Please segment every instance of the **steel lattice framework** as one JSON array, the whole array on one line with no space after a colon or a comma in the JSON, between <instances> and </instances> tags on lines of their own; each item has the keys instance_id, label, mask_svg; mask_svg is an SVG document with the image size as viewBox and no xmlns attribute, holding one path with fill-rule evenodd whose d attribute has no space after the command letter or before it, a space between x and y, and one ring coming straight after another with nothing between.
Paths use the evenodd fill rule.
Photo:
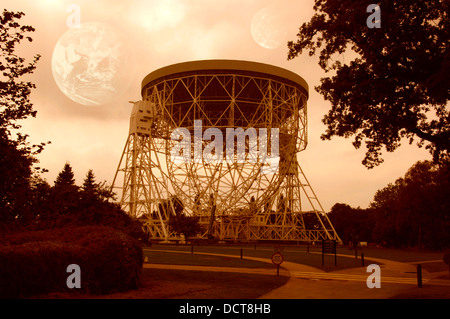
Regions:
<instances>
[{"instance_id":1,"label":"steel lattice framework","mask_svg":"<svg viewBox=\"0 0 450 319\"><path fill-rule=\"evenodd\" d=\"M295 73L270 65L246 61L224 60L208 60L176 64L151 72L142 82L142 101L134 103L131 117L129 135L112 186L120 191L120 205L132 216L142 218L150 237L154 239L167 240L177 238L170 230L168 219L175 214L177 203L183 207L185 214L199 217L205 231L199 237L212 237L222 240L281 240L312 241L326 239L340 240L297 161L297 154L307 147L307 112L308 84ZM216 149L212 152L214 158L208 160L201 156L212 145L211 127L220 130L221 136L214 135L215 139L224 137L223 144L231 139L233 150L232 157ZM191 136L180 136L174 133L177 128L184 128ZM181 153L173 151L183 143L186 147ZM254 158L255 151L266 156ZM276 150L278 157L271 157ZM235 135L228 135L230 129Z\"/></svg>"}]
</instances>

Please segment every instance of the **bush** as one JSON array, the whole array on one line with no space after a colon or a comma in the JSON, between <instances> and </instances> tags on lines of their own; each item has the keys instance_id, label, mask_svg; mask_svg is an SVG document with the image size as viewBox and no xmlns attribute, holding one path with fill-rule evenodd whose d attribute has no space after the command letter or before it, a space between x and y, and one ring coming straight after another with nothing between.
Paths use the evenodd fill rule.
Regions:
<instances>
[{"instance_id":1,"label":"bush","mask_svg":"<svg viewBox=\"0 0 450 319\"><path fill-rule=\"evenodd\" d=\"M31 242L13 246L9 245L0 248L0 298L16 298L27 297L42 293L47 293L53 291L62 291L65 286L65 278L67 277L66 268L74 260L78 260L81 255L81 247L60 242L50 241L45 241L41 242Z\"/></svg>"},{"instance_id":2,"label":"bush","mask_svg":"<svg viewBox=\"0 0 450 319\"><path fill-rule=\"evenodd\" d=\"M107 202L102 202L84 207L80 207L75 211L62 214L50 214L44 215L35 225L27 225L26 229L43 230L68 227L76 227L92 225L97 226L108 226L112 228L117 229L135 238L142 240L145 236L141 224L137 219L133 219L122 210L118 205Z\"/></svg>"},{"instance_id":3,"label":"bush","mask_svg":"<svg viewBox=\"0 0 450 319\"><path fill-rule=\"evenodd\" d=\"M51 292L78 291L87 293L104 294L138 288L143 259L142 250L137 240L119 230L104 226L85 226L83 227L68 227L44 231L33 231L7 235L4 239L6 244L0 248L0 298L23 298ZM67 266L74 263L81 267L81 289L69 289L66 284L67 277L71 274L66 272Z\"/></svg>"}]
</instances>

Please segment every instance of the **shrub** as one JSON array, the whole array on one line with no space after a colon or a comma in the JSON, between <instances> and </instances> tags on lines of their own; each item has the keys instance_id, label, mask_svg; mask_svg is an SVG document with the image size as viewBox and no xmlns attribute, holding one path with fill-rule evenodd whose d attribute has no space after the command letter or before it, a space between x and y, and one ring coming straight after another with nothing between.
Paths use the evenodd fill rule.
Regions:
<instances>
[{"instance_id":1,"label":"shrub","mask_svg":"<svg viewBox=\"0 0 450 319\"><path fill-rule=\"evenodd\" d=\"M143 259L142 249L136 239L116 229L104 226L86 226L82 227L68 227L44 231L33 231L17 234L10 234L4 238L6 245L0 247L0 298L22 298L51 292L78 291L97 294L103 294L137 288L139 282ZM80 266L81 272L81 289L67 289L66 281L70 273L65 272L69 264L76 264Z\"/></svg>"},{"instance_id":2,"label":"shrub","mask_svg":"<svg viewBox=\"0 0 450 319\"><path fill-rule=\"evenodd\" d=\"M65 281L67 277L66 268L69 264L74 263L74 260L79 260L81 256L81 252L82 248L76 245L54 241L41 241L37 242L30 242L19 245L8 245L0 248L0 298L16 298L27 297L42 293L47 293L53 291L62 291L65 286Z\"/></svg>"},{"instance_id":3,"label":"shrub","mask_svg":"<svg viewBox=\"0 0 450 319\"><path fill-rule=\"evenodd\" d=\"M37 224L31 225L27 225L27 229L42 230L77 226L76 227L92 225L98 226L96 225L108 226L112 228L120 230L129 235L142 240L145 236L141 224L137 219L133 219L115 204L107 202L101 202L83 207L79 207L76 211L70 212L63 214L44 214Z\"/></svg>"}]
</instances>

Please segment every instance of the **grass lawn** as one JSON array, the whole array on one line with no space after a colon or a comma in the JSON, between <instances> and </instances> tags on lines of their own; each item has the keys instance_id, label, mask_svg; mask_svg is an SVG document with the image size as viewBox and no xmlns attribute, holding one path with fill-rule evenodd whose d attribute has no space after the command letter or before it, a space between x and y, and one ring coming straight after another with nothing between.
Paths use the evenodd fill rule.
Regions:
<instances>
[{"instance_id":1,"label":"grass lawn","mask_svg":"<svg viewBox=\"0 0 450 319\"><path fill-rule=\"evenodd\" d=\"M80 299L225 299L254 299L268 292L285 284L290 277L281 275L277 276L254 274L214 272L159 269L152 269L144 268L142 271L142 281L139 289L105 295L93 295L74 293L56 293L40 296L37 298L52 299L69 299L73 298Z\"/></svg>"},{"instance_id":2,"label":"grass lawn","mask_svg":"<svg viewBox=\"0 0 450 319\"><path fill-rule=\"evenodd\" d=\"M272 264L259 261L245 259L240 259L240 254L235 257L217 256L200 254L187 252L187 251L178 253L174 252L156 251L144 249L144 256L148 257L149 263L160 264L187 265L202 266L229 267L258 268L274 268Z\"/></svg>"},{"instance_id":3,"label":"grass lawn","mask_svg":"<svg viewBox=\"0 0 450 319\"><path fill-rule=\"evenodd\" d=\"M365 247L363 248L358 248L358 256L364 251L365 256L370 258L370 257L387 259L389 260L403 262L415 262L435 260L442 260L444 252L413 249L397 249L393 248L371 247ZM341 247L338 251L338 253L345 254L354 255L354 251L346 247Z\"/></svg>"},{"instance_id":4,"label":"grass lawn","mask_svg":"<svg viewBox=\"0 0 450 319\"><path fill-rule=\"evenodd\" d=\"M357 250L358 259L355 259L355 251L345 246L338 246L337 253L341 255L348 255L348 258L338 256L338 268L349 268L361 266L360 255L364 253L366 266L370 263L370 258L380 258L395 261L411 263L423 263L423 268L428 267L433 271L444 271L449 268L441 261L445 252L413 249L402 249L375 247L364 247ZM256 245L194 245L194 252L208 252L240 256L240 250L242 247L244 256L250 256L264 258L270 258L277 246L266 244L258 244ZM286 260L306 264L314 267L321 268L321 245L314 246L310 245L309 252L313 254L307 254L308 248L304 245L287 245L279 247ZM153 250L177 250L190 253L191 245L168 245L161 244L148 247ZM334 265L334 255L325 255L325 270Z\"/></svg>"},{"instance_id":5,"label":"grass lawn","mask_svg":"<svg viewBox=\"0 0 450 319\"><path fill-rule=\"evenodd\" d=\"M128 292L109 295L108 298L148 298L171 299L221 299L225 298L236 299L254 299L272 290L285 284L289 277L284 276L256 275L252 274L230 273L195 271L154 269L143 269L143 276L142 287L135 291Z\"/></svg>"},{"instance_id":6,"label":"grass lawn","mask_svg":"<svg viewBox=\"0 0 450 319\"><path fill-rule=\"evenodd\" d=\"M322 266L321 248L309 246L309 253L306 246L291 246L275 247L271 245L193 245L195 253L191 254L191 245L176 245L156 244L144 249L144 254L152 264L164 264L221 267L233 267L253 269L258 268L274 269L270 259L276 248L282 252L285 261L300 263L327 271L356 267L361 267L360 253L365 252L365 266L371 263L370 257L413 263L421 262L424 269L433 272L443 271L449 268L440 260L444 253L412 250L405 250L367 247L358 250L358 259L356 259L354 251L344 247L338 247L338 254L349 256L337 256L337 267L334 266L334 255L325 255L325 266ZM140 289L100 296L95 295L65 294L52 294L39 297L44 298L134 299L254 299L276 288L283 286L289 279L282 271L280 276L270 275L213 271L143 268L142 273L142 284ZM425 286L421 289L412 288L392 297L401 299L444 298L449 298L449 287L435 286ZM245 257L254 257L263 258L269 262L251 260ZM211 254L222 254L231 256L216 256ZM240 258L242 248L243 259Z\"/></svg>"},{"instance_id":7,"label":"grass lawn","mask_svg":"<svg viewBox=\"0 0 450 319\"><path fill-rule=\"evenodd\" d=\"M274 252L274 246L261 245L256 247L251 245L241 246L202 245L198 246L194 245L194 254L191 254L191 245L154 245L144 249L144 255L148 257L150 263L165 264L192 265L212 266L235 267L260 268L273 267L270 261L271 257ZM357 267L361 267L361 260L351 255L347 257L337 256L337 266L335 266L334 254L326 254L324 257L324 266L322 266L322 256L319 248L310 248L309 254L304 246L283 246L281 253L283 254L284 260L307 265L326 271ZM231 257L223 257L210 255L196 254L197 253L208 253L230 255L236 256L235 258ZM255 257L267 259L267 263L245 259L245 257ZM370 259L365 258L365 266L371 263ZM241 249L242 249L244 259L240 259ZM169 252L163 250L169 250Z\"/></svg>"}]
</instances>

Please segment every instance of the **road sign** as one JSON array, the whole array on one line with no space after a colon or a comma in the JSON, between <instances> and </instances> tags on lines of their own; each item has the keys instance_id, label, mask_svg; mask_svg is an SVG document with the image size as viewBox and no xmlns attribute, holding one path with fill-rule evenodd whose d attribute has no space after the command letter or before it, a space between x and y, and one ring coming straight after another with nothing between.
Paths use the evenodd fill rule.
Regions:
<instances>
[{"instance_id":1,"label":"road sign","mask_svg":"<svg viewBox=\"0 0 450 319\"><path fill-rule=\"evenodd\" d=\"M323 240L322 243L322 266L324 266L324 255L328 253L330 254L334 254L335 256L335 266L337 266L336 246L336 240Z\"/></svg>"},{"instance_id":2,"label":"road sign","mask_svg":"<svg viewBox=\"0 0 450 319\"><path fill-rule=\"evenodd\" d=\"M282 265L283 259L284 259L282 254L280 252L276 252L272 255L271 259L273 264L276 265L277 269L277 276L279 276L279 270L281 263Z\"/></svg>"},{"instance_id":3,"label":"road sign","mask_svg":"<svg viewBox=\"0 0 450 319\"><path fill-rule=\"evenodd\" d=\"M336 241L334 240L323 240L322 243L322 247L323 253L327 253L334 254L336 253Z\"/></svg>"},{"instance_id":4,"label":"road sign","mask_svg":"<svg viewBox=\"0 0 450 319\"><path fill-rule=\"evenodd\" d=\"M273 264L278 266L281 265L284 259L282 254L278 252L276 252L272 255L271 259Z\"/></svg>"}]
</instances>

